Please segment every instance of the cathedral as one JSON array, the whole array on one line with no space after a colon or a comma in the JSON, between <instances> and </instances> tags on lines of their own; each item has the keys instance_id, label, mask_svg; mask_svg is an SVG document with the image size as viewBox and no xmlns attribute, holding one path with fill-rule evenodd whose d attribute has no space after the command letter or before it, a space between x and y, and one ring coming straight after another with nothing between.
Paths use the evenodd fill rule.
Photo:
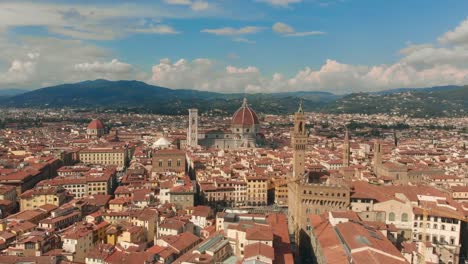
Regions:
<instances>
[{"instance_id":1,"label":"cathedral","mask_svg":"<svg viewBox=\"0 0 468 264\"><path fill-rule=\"evenodd\" d=\"M256 148L257 138L260 136L259 131L260 126L258 117L254 110L248 105L246 97L244 98L242 106L233 114L229 128L225 129L199 130L198 127L198 109L189 109L189 126L187 132L186 146L192 147L201 146L205 148L228 149L251 148Z\"/></svg>"}]
</instances>

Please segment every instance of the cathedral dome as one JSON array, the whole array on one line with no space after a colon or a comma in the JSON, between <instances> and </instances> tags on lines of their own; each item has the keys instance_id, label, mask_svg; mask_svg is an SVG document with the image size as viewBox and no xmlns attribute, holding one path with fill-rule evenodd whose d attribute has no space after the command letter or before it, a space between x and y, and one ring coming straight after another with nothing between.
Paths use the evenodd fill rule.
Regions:
<instances>
[{"instance_id":1,"label":"cathedral dome","mask_svg":"<svg viewBox=\"0 0 468 264\"><path fill-rule=\"evenodd\" d=\"M232 118L232 126L250 127L259 124L259 121L257 116L255 112L248 106L246 97L244 99L243 104L234 114Z\"/></svg>"},{"instance_id":2,"label":"cathedral dome","mask_svg":"<svg viewBox=\"0 0 468 264\"><path fill-rule=\"evenodd\" d=\"M93 119L89 124L87 128L87 129L92 130L100 130L104 129L104 125L103 124L100 120L96 119Z\"/></svg>"}]
</instances>

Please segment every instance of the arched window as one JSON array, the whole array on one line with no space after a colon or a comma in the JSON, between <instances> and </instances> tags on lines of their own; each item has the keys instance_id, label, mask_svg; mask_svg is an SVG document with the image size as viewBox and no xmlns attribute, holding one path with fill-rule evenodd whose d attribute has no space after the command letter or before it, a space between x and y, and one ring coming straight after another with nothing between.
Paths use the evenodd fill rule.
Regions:
<instances>
[{"instance_id":1,"label":"arched window","mask_svg":"<svg viewBox=\"0 0 468 264\"><path fill-rule=\"evenodd\" d=\"M395 213L391 212L389 214L388 220L391 221L395 221Z\"/></svg>"},{"instance_id":2,"label":"arched window","mask_svg":"<svg viewBox=\"0 0 468 264\"><path fill-rule=\"evenodd\" d=\"M401 216L401 221L404 222L408 222L408 214L407 213L403 213Z\"/></svg>"},{"instance_id":3,"label":"arched window","mask_svg":"<svg viewBox=\"0 0 468 264\"><path fill-rule=\"evenodd\" d=\"M298 132L301 133L302 133L303 129L303 124L304 123L300 122L298 128Z\"/></svg>"}]
</instances>

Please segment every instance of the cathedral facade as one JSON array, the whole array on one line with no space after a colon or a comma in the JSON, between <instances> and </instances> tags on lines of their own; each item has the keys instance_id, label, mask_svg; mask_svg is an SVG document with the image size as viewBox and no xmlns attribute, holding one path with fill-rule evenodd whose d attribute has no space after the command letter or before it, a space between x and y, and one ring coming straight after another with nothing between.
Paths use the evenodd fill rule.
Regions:
<instances>
[{"instance_id":1,"label":"cathedral facade","mask_svg":"<svg viewBox=\"0 0 468 264\"><path fill-rule=\"evenodd\" d=\"M194 147L198 145L205 148L228 149L251 148L256 147L256 141L258 136L260 125L258 117L254 110L248 105L247 100L245 97L242 106L233 114L229 128L225 129L199 130L198 127L198 111L195 109L189 109L189 126L187 132L187 146Z\"/></svg>"}]
</instances>

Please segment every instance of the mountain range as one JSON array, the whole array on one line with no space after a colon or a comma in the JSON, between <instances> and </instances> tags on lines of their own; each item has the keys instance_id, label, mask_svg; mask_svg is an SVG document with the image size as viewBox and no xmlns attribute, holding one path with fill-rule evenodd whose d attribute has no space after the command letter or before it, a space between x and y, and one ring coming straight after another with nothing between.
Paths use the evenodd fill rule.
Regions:
<instances>
[{"instance_id":1,"label":"mountain range","mask_svg":"<svg viewBox=\"0 0 468 264\"><path fill-rule=\"evenodd\" d=\"M455 116L466 115L468 108L468 86L444 86L425 88L405 88L395 89L374 93L354 93L346 95L336 95L328 92L308 91L252 94L236 93L227 94L185 89L172 89L151 85L138 81L111 81L99 79L97 80L53 86L30 91L8 89L8 91L0 92L0 106L9 107L58 108L68 107L73 108L117 109L167 114L185 114L188 108L198 108L201 112L212 111L228 114L236 110L240 105L244 96L248 98L249 102L257 112L278 114L294 112L297 108L299 98L303 98L305 111L319 111L333 113L361 113L365 114L384 113L403 114L420 117L437 116Z\"/></svg>"}]
</instances>

